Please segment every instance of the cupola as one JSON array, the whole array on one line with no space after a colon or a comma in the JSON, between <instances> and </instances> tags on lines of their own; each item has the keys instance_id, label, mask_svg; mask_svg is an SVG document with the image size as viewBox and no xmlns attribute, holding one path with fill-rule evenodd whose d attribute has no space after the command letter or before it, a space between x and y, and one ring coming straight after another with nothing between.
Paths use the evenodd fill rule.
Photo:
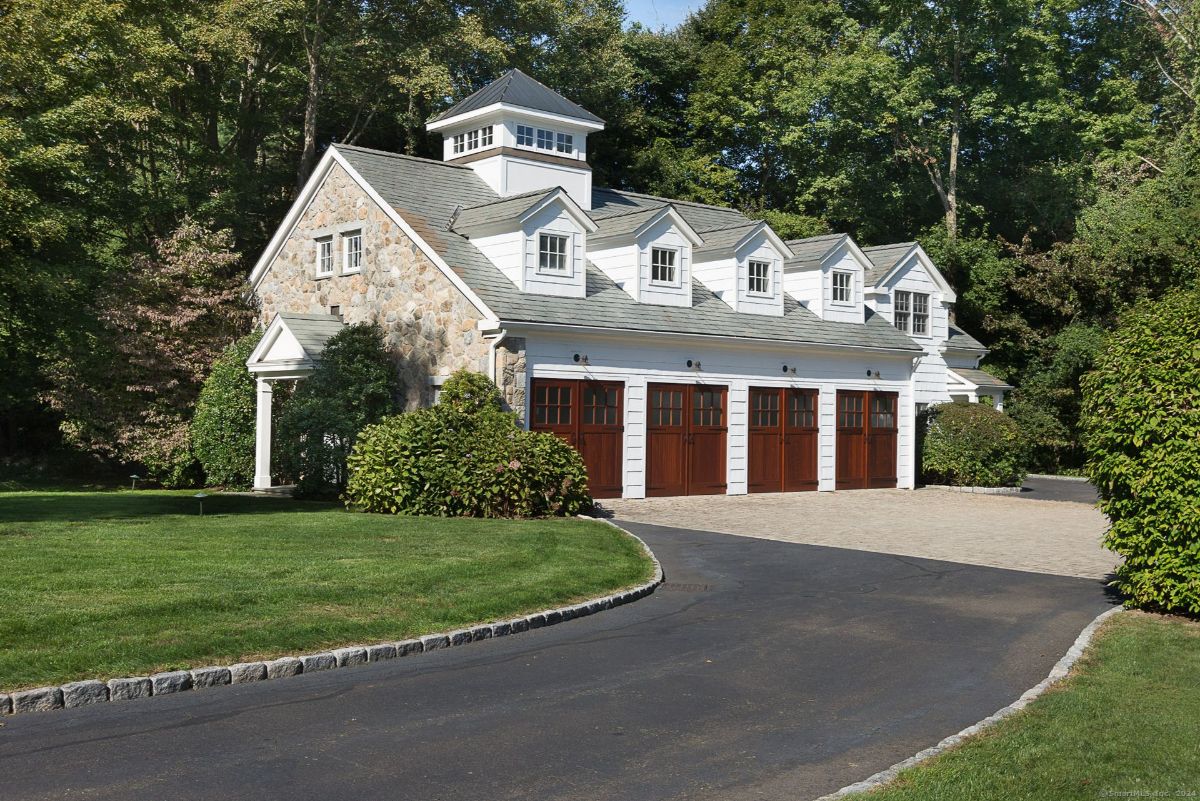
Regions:
<instances>
[{"instance_id":1,"label":"cupola","mask_svg":"<svg viewBox=\"0 0 1200 801\"><path fill-rule=\"evenodd\" d=\"M427 131L442 133L445 161L468 166L500 196L508 197L561 186L582 209L591 209L592 176L586 157L587 134L604 129L603 120L518 70L513 69L427 122Z\"/></svg>"}]
</instances>

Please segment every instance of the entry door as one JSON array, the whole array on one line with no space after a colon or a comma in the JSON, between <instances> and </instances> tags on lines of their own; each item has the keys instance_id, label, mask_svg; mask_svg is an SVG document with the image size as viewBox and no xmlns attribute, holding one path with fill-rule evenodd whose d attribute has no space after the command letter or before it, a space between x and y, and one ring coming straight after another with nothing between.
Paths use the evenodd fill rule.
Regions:
<instances>
[{"instance_id":1,"label":"entry door","mask_svg":"<svg viewBox=\"0 0 1200 801\"><path fill-rule=\"evenodd\" d=\"M838 391L836 417L836 489L843 489L895 487L897 482L897 393L862 391Z\"/></svg>"},{"instance_id":2,"label":"entry door","mask_svg":"<svg viewBox=\"0 0 1200 801\"><path fill-rule=\"evenodd\" d=\"M534 379L530 429L554 433L565 440L580 452L587 470L589 491L596 498L620 497L623 488L622 471L623 436L622 413L623 385L619 383L577 380Z\"/></svg>"},{"instance_id":3,"label":"entry door","mask_svg":"<svg viewBox=\"0 0 1200 801\"><path fill-rule=\"evenodd\" d=\"M785 388L751 388L748 454L749 471L748 488L750 492L788 492L817 489L817 390Z\"/></svg>"},{"instance_id":4,"label":"entry door","mask_svg":"<svg viewBox=\"0 0 1200 801\"><path fill-rule=\"evenodd\" d=\"M692 385L650 384L648 388L647 413L647 494L653 496L668 496L723 493L726 489L726 410L727 390L723 387Z\"/></svg>"}]
</instances>

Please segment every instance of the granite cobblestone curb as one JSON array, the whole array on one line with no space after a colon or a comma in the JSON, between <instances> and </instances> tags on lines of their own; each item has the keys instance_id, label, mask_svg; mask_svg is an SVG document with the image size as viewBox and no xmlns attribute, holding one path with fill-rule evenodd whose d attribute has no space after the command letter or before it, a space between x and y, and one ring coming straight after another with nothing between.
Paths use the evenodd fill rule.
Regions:
<instances>
[{"instance_id":1,"label":"granite cobblestone curb","mask_svg":"<svg viewBox=\"0 0 1200 801\"><path fill-rule=\"evenodd\" d=\"M643 540L608 520L596 519L621 531L638 542L653 564L653 574L649 581L632 588L556 609L539 611L512 619L481 624L448 632L425 635L419 638L362 646L350 646L309 654L222 666L209 666L157 673L149 676L113 678L107 681L83 680L52 687L45 687L0 694L0 716L78 707L106 702L115 702L237 684L285 678L297 675L373 663L525 632L592 614L638 600L652 593L664 579L661 564Z\"/></svg>"},{"instance_id":2,"label":"granite cobblestone curb","mask_svg":"<svg viewBox=\"0 0 1200 801\"><path fill-rule=\"evenodd\" d=\"M1022 487L998 487L966 486L927 484L921 486L925 489L929 489L953 492L976 494L999 495L1019 495L1022 491Z\"/></svg>"},{"instance_id":3,"label":"granite cobblestone curb","mask_svg":"<svg viewBox=\"0 0 1200 801\"><path fill-rule=\"evenodd\" d=\"M1102 613L1086 626L1066 653L1056 664L1045 679L1021 695L1017 700L993 714L932 746L861 781L844 787L814 801L833 801L873 790L892 781L903 771L939 755L1023 709L1052 686L1067 676L1073 666L1081 657L1102 624L1115 615L1125 610L1121 607L1115 607Z\"/></svg>"}]
</instances>

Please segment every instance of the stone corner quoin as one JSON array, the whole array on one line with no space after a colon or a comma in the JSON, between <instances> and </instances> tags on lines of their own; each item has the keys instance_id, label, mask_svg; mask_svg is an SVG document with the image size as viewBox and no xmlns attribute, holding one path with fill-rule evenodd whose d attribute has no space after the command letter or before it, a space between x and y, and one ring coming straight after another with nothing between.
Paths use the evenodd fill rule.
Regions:
<instances>
[{"instance_id":1,"label":"stone corner quoin","mask_svg":"<svg viewBox=\"0 0 1200 801\"><path fill-rule=\"evenodd\" d=\"M0 716L76 708L106 702L126 701L204 689L284 678L310 673L374 663L526 632L614 608L650 595L664 579L659 561L642 540L629 532L624 532L639 542L654 566L652 579L638 586L556 609L541 611L511 619L475 625L449 632L431 634L402 641L336 648L330 651L222 666L209 666L162 672L148 676L115 678L105 681L90 679L71 682L60 686L36 688L0 694Z\"/></svg>"}]
</instances>

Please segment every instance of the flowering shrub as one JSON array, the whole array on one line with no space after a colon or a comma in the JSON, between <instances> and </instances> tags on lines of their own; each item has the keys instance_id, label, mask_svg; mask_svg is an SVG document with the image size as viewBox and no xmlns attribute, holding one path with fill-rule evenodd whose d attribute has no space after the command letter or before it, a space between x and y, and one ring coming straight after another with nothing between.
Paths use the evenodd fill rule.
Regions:
<instances>
[{"instance_id":1,"label":"flowering shrub","mask_svg":"<svg viewBox=\"0 0 1200 801\"><path fill-rule=\"evenodd\" d=\"M362 429L347 460L348 478L344 498L347 507L364 511L406 514L489 517L529 517L576 514L590 506L584 465L578 451L554 435L522 430L513 414L502 411L498 391L486 377L461 370L445 384L439 405L393 416Z\"/></svg>"}]
</instances>

